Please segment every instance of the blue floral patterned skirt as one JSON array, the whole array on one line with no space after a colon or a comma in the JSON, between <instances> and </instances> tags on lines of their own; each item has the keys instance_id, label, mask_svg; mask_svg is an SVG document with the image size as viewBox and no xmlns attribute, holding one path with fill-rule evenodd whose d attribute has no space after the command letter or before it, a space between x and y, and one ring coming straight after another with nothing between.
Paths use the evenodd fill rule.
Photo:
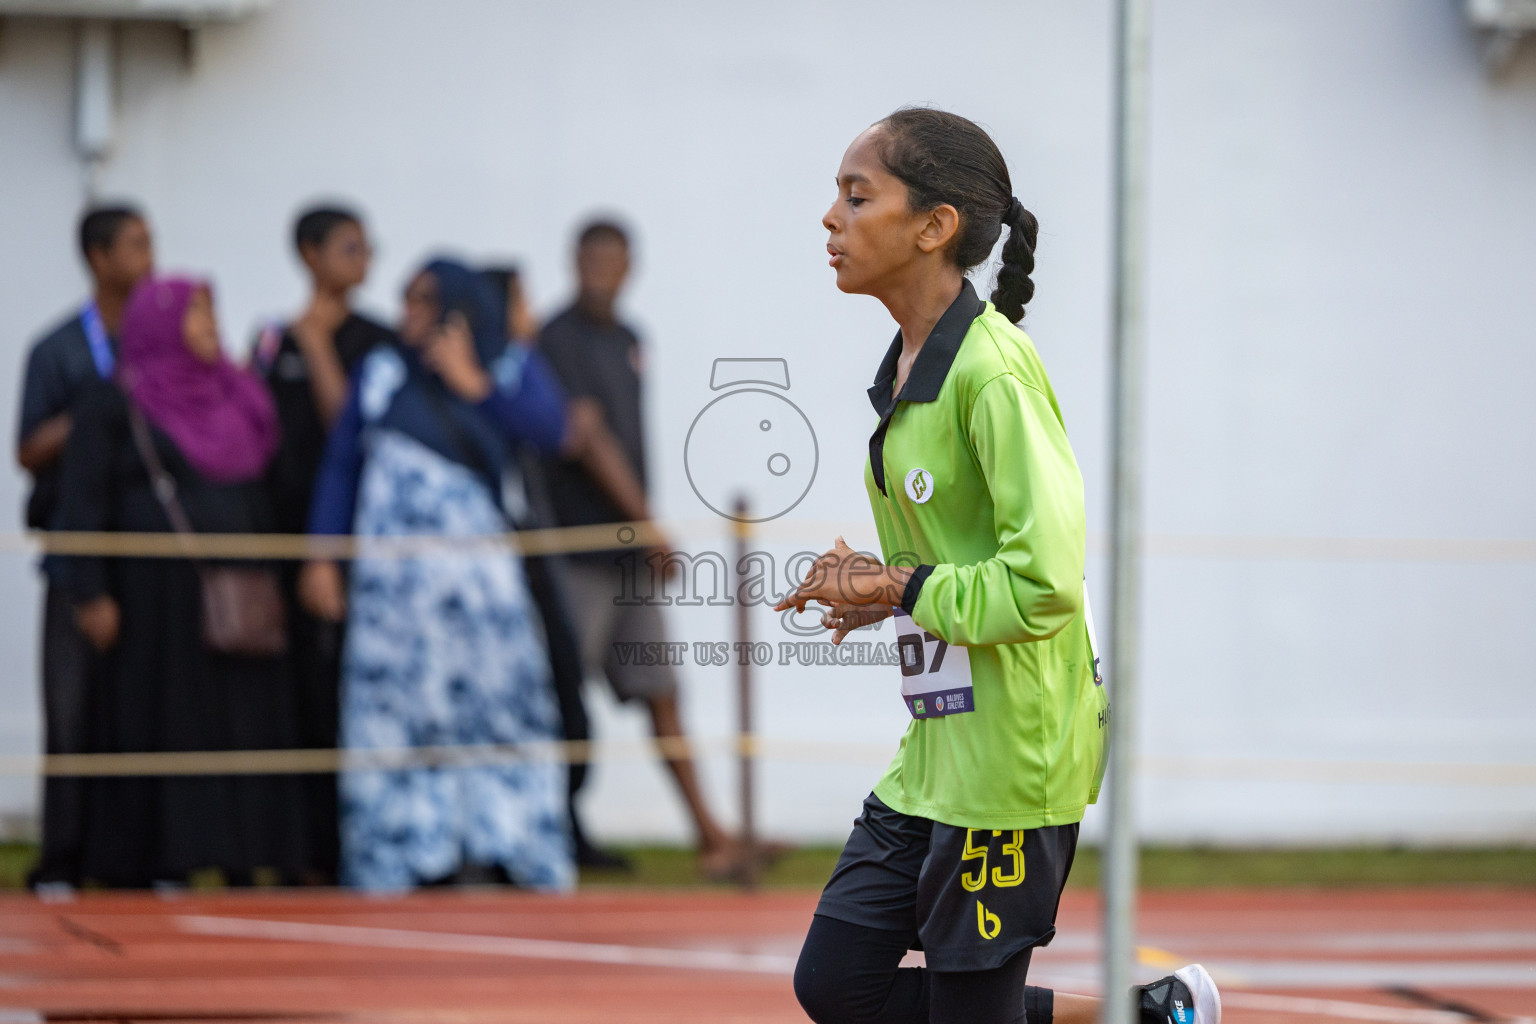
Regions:
<instances>
[{"instance_id":1,"label":"blue floral patterned skirt","mask_svg":"<svg viewBox=\"0 0 1536 1024\"><path fill-rule=\"evenodd\" d=\"M489 544L468 553L439 553L416 558L361 558L352 565L348 630L343 661L341 741L348 750L558 740L559 717L538 617L516 552ZM503 866L516 884L537 889L570 889L576 874L566 819L566 770L563 764L536 758L499 766L346 771L340 778L343 883L368 890L398 890L451 874L465 862ZM471 536L500 533L505 523L486 485L470 471L397 431L374 428L368 435L366 460L359 487L355 532L365 536Z\"/></svg>"}]
</instances>

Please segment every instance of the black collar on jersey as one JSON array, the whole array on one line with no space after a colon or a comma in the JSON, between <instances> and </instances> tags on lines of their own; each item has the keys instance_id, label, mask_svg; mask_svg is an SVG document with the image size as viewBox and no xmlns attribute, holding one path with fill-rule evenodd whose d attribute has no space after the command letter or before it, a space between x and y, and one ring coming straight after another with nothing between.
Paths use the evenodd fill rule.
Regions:
<instances>
[{"instance_id":1,"label":"black collar on jersey","mask_svg":"<svg viewBox=\"0 0 1536 1024\"><path fill-rule=\"evenodd\" d=\"M874 383L866 393L881 419L869 442L870 462L875 481L882 494L887 494L883 460L883 445L890 421L899 402L930 402L937 399L950 368L972 323L984 310L985 304L977 295L969 279L963 279L960 293L937 322L919 351L899 395L891 395L903 338L899 329L882 361Z\"/></svg>"}]
</instances>

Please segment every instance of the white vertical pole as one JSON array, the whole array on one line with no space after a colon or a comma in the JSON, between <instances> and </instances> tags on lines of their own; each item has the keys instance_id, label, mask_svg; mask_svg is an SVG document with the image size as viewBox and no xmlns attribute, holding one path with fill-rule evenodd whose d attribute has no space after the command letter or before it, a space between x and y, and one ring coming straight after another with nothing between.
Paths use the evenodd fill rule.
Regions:
<instances>
[{"instance_id":1,"label":"white vertical pole","mask_svg":"<svg viewBox=\"0 0 1536 1024\"><path fill-rule=\"evenodd\" d=\"M738 671L738 761L741 816L741 841L745 860L739 881L743 889L751 890L757 887L760 863L758 853L756 821L755 738L753 709L754 705L752 643L750 627L750 610L745 600L748 545L752 534L746 496L736 499L734 522L736 584L735 588Z\"/></svg>"},{"instance_id":2,"label":"white vertical pole","mask_svg":"<svg viewBox=\"0 0 1536 1024\"><path fill-rule=\"evenodd\" d=\"M1104 926L1104 996L1101 1024L1134 1024L1134 1013L1126 992L1135 979L1135 913L1138 850L1134 809L1134 783L1137 669L1137 616L1139 507L1147 135L1147 101L1150 0L1116 0L1113 355L1112 364L1112 446L1111 631L1108 676L1112 706L1108 771L1109 823L1103 868Z\"/></svg>"},{"instance_id":3,"label":"white vertical pole","mask_svg":"<svg viewBox=\"0 0 1536 1024\"><path fill-rule=\"evenodd\" d=\"M114 28L110 21L91 19L79 24L77 43L75 110L75 143L77 151L86 164L87 195L94 195L96 170L109 154L114 139L115 91Z\"/></svg>"}]
</instances>

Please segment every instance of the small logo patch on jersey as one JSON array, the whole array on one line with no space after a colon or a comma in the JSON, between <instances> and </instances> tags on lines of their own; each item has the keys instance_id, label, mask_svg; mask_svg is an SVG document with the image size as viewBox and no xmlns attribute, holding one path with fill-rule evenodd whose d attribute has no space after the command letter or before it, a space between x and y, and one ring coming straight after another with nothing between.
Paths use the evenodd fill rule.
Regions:
<instances>
[{"instance_id":1,"label":"small logo patch on jersey","mask_svg":"<svg viewBox=\"0 0 1536 1024\"><path fill-rule=\"evenodd\" d=\"M927 470L920 468L915 468L908 473L905 479L905 489L910 499L917 504L922 504L927 502L933 494L934 484L932 474Z\"/></svg>"},{"instance_id":2,"label":"small logo patch on jersey","mask_svg":"<svg viewBox=\"0 0 1536 1024\"><path fill-rule=\"evenodd\" d=\"M982 938L989 941L996 938L1001 932L1001 923L998 915L988 910L978 900L977 905L977 922L978 930Z\"/></svg>"}]
</instances>

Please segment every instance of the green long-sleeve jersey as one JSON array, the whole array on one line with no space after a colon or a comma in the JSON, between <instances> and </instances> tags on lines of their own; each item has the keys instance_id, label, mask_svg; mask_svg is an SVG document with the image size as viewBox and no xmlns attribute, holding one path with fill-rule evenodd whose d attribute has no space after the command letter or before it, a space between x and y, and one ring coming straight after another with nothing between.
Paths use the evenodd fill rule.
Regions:
<instances>
[{"instance_id":1,"label":"green long-sleeve jersey","mask_svg":"<svg viewBox=\"0 0 1536 1024\"><path fill-rule=\"evenodd\" d=\"M969 281L921 348L899 396L891 396L901 335L892 344L868 396L883 418L871 440L865 481L886 562L919 566L901 601L915 624L951 645L966 647L974 690L974 712L913 720L875 794L895 810L957 826L986 829L1026 829L1077 822L1096 797L1102 773L1108 702L1096 674L1084 605L1085 516L1082 481L1051 386L1030 338L976 295Z\"/></svg>"}]
</instances>

